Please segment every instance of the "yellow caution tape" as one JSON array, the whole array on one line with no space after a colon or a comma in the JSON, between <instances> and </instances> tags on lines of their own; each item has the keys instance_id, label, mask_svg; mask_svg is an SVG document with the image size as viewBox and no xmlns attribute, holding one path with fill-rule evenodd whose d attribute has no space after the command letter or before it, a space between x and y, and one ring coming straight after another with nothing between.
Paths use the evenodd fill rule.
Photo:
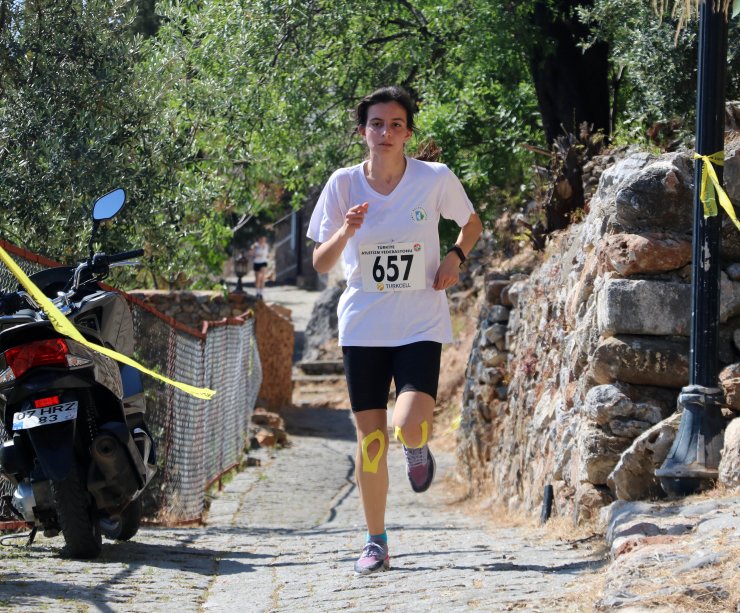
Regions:
<instances>
[{"instance_id":1,"label":"yellow caution tape","mask_svg":"<svg viewBox=\"0 0 740 613\"><path fill-rule=\"evenodd\" d=\"M740 223L736 216L733 205L728 196L721 186L713 165L724 166L724 152L718 152L711 155L704 155L694 154L694 159L699 159L703 161L702 169L700 199L703 204L705 218L716 216L718 212L715 194L719 196L719 202L735 225L740 231Z\"/></svg>"},{"instance_id":2,"label":"yellow caution tape","mask_svg":"<svg viewBox=\"0 0 740 613\"><path fill-rule=\"evenodd\" d=\"M162 381L198 398L209 400L215 395L215 391L205 388L200 388L170 379L147 368L126 356L110 349L88 341L76 328L42 292L28 277L4 249L0 246L0 258L24 288L41 307L56 331L82 344L91 349L117 361L133 367L144 373Z\"/></svg>"}]
</instances>

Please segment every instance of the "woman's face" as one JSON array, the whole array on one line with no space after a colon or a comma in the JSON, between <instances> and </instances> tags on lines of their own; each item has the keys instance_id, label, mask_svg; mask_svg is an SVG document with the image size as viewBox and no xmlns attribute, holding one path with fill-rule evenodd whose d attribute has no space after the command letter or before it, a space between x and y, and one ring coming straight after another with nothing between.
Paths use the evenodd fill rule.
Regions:
<instances>
[{"instance_id":1,"label":"woman's face","mask_svg":"<svg viewBox=\"0 0 740 613\"><path fill-rule=\"evenodd\" d=\"M403 154L404 144L411 137L412 131L407 125L407 113L404 107L395 101L375 104L368 108L366 126L359 126L359 132L363 137L372 153L384 155L393 154Z\"/></svg>"}]
</instances>

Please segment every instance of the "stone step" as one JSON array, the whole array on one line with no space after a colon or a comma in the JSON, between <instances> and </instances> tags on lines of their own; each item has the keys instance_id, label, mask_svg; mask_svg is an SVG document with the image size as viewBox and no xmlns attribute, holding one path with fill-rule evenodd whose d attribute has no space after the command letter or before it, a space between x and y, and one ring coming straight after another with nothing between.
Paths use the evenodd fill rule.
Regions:
<instances>
[{"instance_id":1,"label":"stone step","mask_svg":"<svg viewBox=\"0 0 740 613\"><path fill-rule=\"evenodd\" d=\"M312 387L310 388L302 387L298 390L294 390L294 394L298 393L301 396L324 395L331 393L337 393L337 387L330 387L324 386L322 387Z\"/></svg>"},{"instance_id":2,"label":"stone step","mask_svg":"<svg viewBox=\"0 0 740 613\"><path fill-rule=\"evenodd\" d=\"M344 373L344 368L342 360L315 360L313 361L302 361L297 363L296 367L306 375L331 375Z\"/></svg>"},{"instance_id":3,"label":"stone step","mask_svg":"<svg viewBox=\"0 0 740 613\"><path fill-rule=\"evenodd\" d=\"M313 383L320 383L331 382L335 383L340 381L344 381L344 374L324 375L305 375L300 372L302 371L293 372L293 383L304 383L308 384Z\"/></svg>"}]
</instances>

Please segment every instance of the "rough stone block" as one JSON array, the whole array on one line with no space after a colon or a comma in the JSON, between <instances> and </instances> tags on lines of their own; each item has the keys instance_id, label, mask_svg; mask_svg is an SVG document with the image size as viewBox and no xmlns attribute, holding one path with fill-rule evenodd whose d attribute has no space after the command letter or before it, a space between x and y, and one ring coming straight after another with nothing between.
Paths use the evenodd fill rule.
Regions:
<instances>
[{"instance_id":1,"label":"rough stone block","mask_svg":"<svg viewBox=\"0 0 740 613\"><path fill-rule=\"evenodd\" d=\"M719 382L725 397L725 404L736 412L740 412L740 362L730 365L721 371L719 377Z\"/></svg>"},{"instance_id":2,"label":"rough stone block","mask_svg":"<svg viewBox=\"0 0 740 613\"><path fill-rule=\"evenodd\" d=\"M726 270L727 275L730 280L740 282L740 262L736 262L729 265Z\"/></svg>"},{"instance_id":3,"label":"rough stone block","mask_svg":"<svg viewBox=\"0 0 740 613\"><path fill-rule=\"evenodd\" d=\"M599 199L604 202L611 200L617 189L627 180L632 176L640 171L646 166L655 160L654 156L646 152L635 152L624 159L619 161L605 170L601 176L596 196Z\"/></svg>"},{"instance_id":4,"label":"rough stone block","mask_svg":"<svg viewBox=\"0 0 740 613\"><path fill-rule=\"evenodd\" d=\"M727 427L724 433L724 443L721 460L719 466L719 481L727 487L736 488L740 488L740 418L734 418Z\"/></svg>"},{"instance_id":5,"label":"rough stone block","mask_svg":"<svg viewBox=\"0 0 740 613\"><path fill-rule=\"evenodd\" d=\"M597 424L603 426L609 423L616 416L627 417L633 414L635 408L633 403L630 398L621 391L616 385L609 384L595 386L589 390L584 401L583 410L584 414Z\"/></svg>"},{"instance_id":6,"label":"rough stone block","mask_svg":"<svg viewBox=\"0 0 740 613\"><path fill-rule=\"evenodd\" d=\"M616 497L621 500L639 500L665 496L658 480L655 476L655 469L661 466L667 455L673 442L681 420L681 414L675 414L647 430L637 437L627 450L623 452L616 466L607 479L607 483Z\"/></svg>"},{"instance_id":7,"label":"rough stone block","mask_svg":"<svg viewBox=\"0 0 740 613\"><path fill-rule=\"evenodd\" d=\"M658 233L647 233L642 235L630 234L620 234L608 236L599 254L602 271L614 271L625 277L636 274L654 274L678 269L690 263L692 255L691 240L680 236Z\"/></svg>"},{"instance_id":8,"label":"rough stone block","mask_svg":"<svg viewBox=\"0 0 740 613\"><path fill-rule=\"evenodd\" d=\"M609 420L608 427L612 434L622 438L633 439L641 434L651 427L650 422L632 419L623 419L618 418Z\"/></svg>"},{"instance_id":9,"label":"rough stone block","mask_svg":"<svg viewBox=\"0 0 740 613\"><path fill-rule=\"evenodd\" d=\"M617 190L615 198L616 204L615 221L623 228L633 230L662 228L682 232L690 230L693 225L692 213L693 209L693 162L687 154L677 154L673 156L665 156L624 180Z\"/></svg>"},{"instance_id":10,"label":"rough stone block","mask_svg":"<svg viewBox=\"0 0 740 613\"><path fill-rule=\"evenodd\" d=\"M734 317L740 315L740 282L732 281L723 271L720 276L720 321L725 322Z\"/></svg>"},{"instance_id":11,"label":"rough stone block","mask_svg":"<svg viewBox=\"0 0 740 613\"><path fill-rule=\"evenodd\" d=\"M580 428L578 439L578 449L580 457L581 473L578 478L579 482L587 481L595 485L603 485L607 483L607 479L619 460L622 452L629 444L628 440L612 436L593 426L585 425Z\"/></svg>"},{"instance_id":12,"label":"rough stone block","mask_svg":"<svg viewBox=\"0 0 740 613\"><path fill-rule=\"evenodd\" d=\"M492 305L501 304L501 297L502 291L510 284L509 280L499 273L488 273L485 277L485 293L487 302Z\"/></svg>"},{"instance_id":13,"label":"rough stone block","mask_svg":"<svg viewBox=\"0 0 740 613\"><path fill-rule=\"evenodd\" d=\"M580 483L576 489L575 499L576 517L576 521L577 525L582 525L596 520L599 515L600 509L612 502L613 498L610 493L606 488L588 483Z\"/></svg>"},{"instance_id":14,"label":"rough stone block","mask_svg":"<svg viewBox=\"0 0 740 613\"><path fill-rule=\"evenodd\" d=\"M495 305L491 307L488 316L488 321L492 323L496 323L507 322L509 319L509 309L501 305Z\"/></svg>"},{"instance_id":15,"label":"rough stone block","mask_svg":"<svg viewBox=\"0 0 740 613\"><path fill-rule=\"evenodd\" d=\"M598 346L591 357L591 373L595 381L602 384L620 381L633 384L672 388L681 388L688 383L688 340L684 341L673 340L659 337L623 336L604 339Z\"/></svg>"},{"instance_id":16,"label":"rough stone block","mask_svg":"<svg viewBox=\"0 0 740 613\"><path fill-rule=\"evenodd\" d=\"M483 336L485 340L485 346L493 345L500 341L504 340L507 330L505 325L499 324L497 323L490 326L483 331Z\"/></svg>"},{"instance_id":17,"label":"rough stone block","mask_svg":"<svg viewBox=\"0 0 740 613\"><path fill-rule=\"evenodd\" d=\"M691 315L691 285L679 283L639 280L611 279L606 282L598 294L597 308L599 332L605 336L624 334L639 334L663 336L672 335L686 336L690 335Z\"/></svg>"}]
</instances>

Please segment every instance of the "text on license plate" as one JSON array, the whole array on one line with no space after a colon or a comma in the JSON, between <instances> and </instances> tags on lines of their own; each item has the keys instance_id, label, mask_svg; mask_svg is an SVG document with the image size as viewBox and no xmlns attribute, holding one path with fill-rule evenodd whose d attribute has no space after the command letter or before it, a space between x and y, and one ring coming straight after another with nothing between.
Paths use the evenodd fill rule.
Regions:
<instances>
[{"instance_id":1,"label":"text on license plate","mask_svg":"<svg viewBox=\"0 0 740 613\"><path fill-rule=\"evenodd\" d=\"M12 427L13 431L33 428L39 426L43 426L70 420L77 418L78 403L76 400L47 407L31 409L14 413Z\"/></svg>"}]
</instances>

